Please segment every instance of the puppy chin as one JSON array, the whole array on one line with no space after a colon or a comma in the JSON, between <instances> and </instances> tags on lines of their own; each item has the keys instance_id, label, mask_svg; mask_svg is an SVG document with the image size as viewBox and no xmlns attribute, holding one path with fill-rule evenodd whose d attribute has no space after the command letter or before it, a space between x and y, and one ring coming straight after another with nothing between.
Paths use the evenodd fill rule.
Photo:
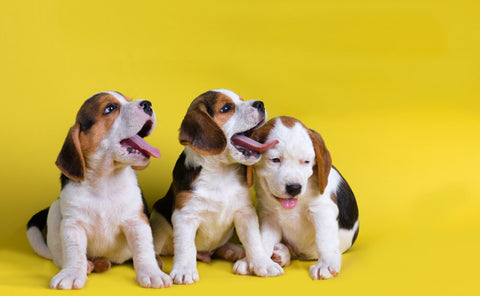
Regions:
<instances>
[{"instance_id":1,"label":"puppy chin","mask_svg":"<svg viewBox=\"0 0 480 296\"><path fill-rule=\"evenodd\" d=\"M146 154L136 150L128 151L124 149L121 149L117 154L115 158L115 163L120 164L126 166L142 167L145 168L149 165L150 161L150 156Z\"/></svg>"},{"instance_id":2,"label":"puppy chin","mask_svg":"<svg viewBox=\"0 0 480 296\"><path fill-rule=\"evenodd\" d=\"M229 153L231 157L236 162L247 166L256 164L261 158L261 154L259 153L241 152L234 147L229 145L228 150L229 148Z\"/></svg>"}]
</instances>

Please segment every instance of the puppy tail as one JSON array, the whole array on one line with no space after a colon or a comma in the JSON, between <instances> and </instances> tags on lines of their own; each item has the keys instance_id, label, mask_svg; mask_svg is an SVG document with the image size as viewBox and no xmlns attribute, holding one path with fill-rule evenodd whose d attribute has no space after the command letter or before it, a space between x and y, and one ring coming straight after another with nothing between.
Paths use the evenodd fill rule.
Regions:
<instances>
[{"instance_id":1,"label":"puppy tail","mask_svg":"<svg viewBox=\"0 0 480 296\"><path fill-rule=\"evenodd\" d=\"M27 225L27 231L26 231L29 242L32 247L37 254L48 259L53 259L51 252L48 247L46 241L45 236L47 229L47 219L49 208L47 208L35 214L29 221Z\"/></svg>"}]
</instances>

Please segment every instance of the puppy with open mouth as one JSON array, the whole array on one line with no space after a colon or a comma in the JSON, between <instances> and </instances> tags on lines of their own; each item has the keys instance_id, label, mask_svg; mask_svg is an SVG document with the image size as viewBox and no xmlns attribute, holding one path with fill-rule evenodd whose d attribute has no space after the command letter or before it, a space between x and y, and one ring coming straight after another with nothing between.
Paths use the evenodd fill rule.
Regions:
<instances>
[{"instance_id":1,"label":"puppy with open mouth","mask_svg":"<svg viewBox=\"0 0 480 296\"><path fill-rule=\"evenodd\" d=\"M213 254L234 261L246 256L244 260L252 274L260 276L277 276L283 274L283 269L266 254L261 242L258 220L247 184L246 166L255 164L261 157L261 153L275 145L276 141L261 144L248 137L257 128L264 124L266 117L264 105L261 101L245 101L232 91L221 89L205 92L192 102L181 124L179 142L186 147L177 161L173 171L173 181L166 196L155 203L151 219L156 253L162 255L174 255L173 267L170 274L175 284L191 284L199 280L196 264L196 258L208 262ZM235 230L245 249L227 243ZM234 264L234 272L239 274L237 263Z\"/></svg>"},{"instance_id":2,"label":"puppy with open mouth","mask_svg":"<svg viewBox=\"0 0 480 296\"><path fill-rule=\"evenodd\" d=\"M358 209L354 194L345 179L332 164L331 156L321 136L296 119L283 116L272 119L253 133L252 138L262 143L276 140L280 142L264 153L262 159L254 165L255 177L255 188L261 224L262 239L268 255L283 266L289 265L291 257L307 260L318 260L318 262L310 267L310 275L312 279L326 279L338 275L341 265L341 254L350 248L357 238L359 228Z\"/></svg>"},{"instance_id":3,"label":"puppy with open mouth","mask_svg":"<svg viewBox=\"0 0 480 296\"><path fill-rule=\"evenodd\" d=\"M33 249L40 255L53 261L62 270L49 282L52 289L78 289L83 287L87 280L87 274L93 271L101 272L109 269L111 263L121 263L133 258L137 282L144 287L167 287L172 285L171 278L160 269L155 258L152 234L148 219L148 210L139 187L135 170L143 169L148 166L151 157L160 157L159 151L147 143L143 138L151 134L155 123L155 115L149 101L143 100L134 101L117 92L101 92L93 96L84 103L78 112L74 126L70 129L56 162L61 172L61 188L60 197L50 207L34 215L27 224L27 236Z\"/></svg>"}]
</instances>

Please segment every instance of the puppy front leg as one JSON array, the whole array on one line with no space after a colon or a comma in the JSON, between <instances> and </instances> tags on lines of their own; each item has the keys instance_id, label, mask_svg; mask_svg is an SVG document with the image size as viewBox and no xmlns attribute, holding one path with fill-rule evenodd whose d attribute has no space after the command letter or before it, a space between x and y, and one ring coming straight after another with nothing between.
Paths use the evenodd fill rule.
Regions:
<instances>
[{"instance_id":1,"label":"puppy front leg","mask_svg":"<svg viewBox=\"0 0 480 296\"><path fill-rule=\"evenodd\" d=\"M172 281L170 277L162 271L160 269L157 263L154 250L152 232L145 216L145 220L139 219L126 222L122 229L125 234L128 244L133 254L133 261L136 274L136 281L143 287L150 288L158 288L169 287L172 285Z\"/></svg>"},{"instance_id":2,"label":"puppy front leg","mask_svg":"<svg viewBox=\"0 0 480 296\"><path fill-rule=\"evenodd\" d=\"M54 264L61 269L63 265L62 237L61 232L62 217L60 209L60 201L58 198L50 207L47 219L47 225L48 229L46 237L47 244L52 254Z\"/></svg>"},{"instance_id":3,"label":"puppy front leg","mask_svg":"<svg viewBox=\"0 0 480 296\"><path fill-rule=\"evenodd\" d=\"M87 280L87 259L86 255L87 237L84 229L81 227L79 222L75 221L71 221L67 219L63 219L60 226L63 254L63 267L59 273L55 276L54 276L50 282L50 288L55 289L79 289L83 287Z\"/></svg>"},{"instance_id":4,"label":"puppy front leg","mask_svg":"<svg viewBox=\"0 0 480 296\"><path fill-rule=\"evenodd\" d=\"M196 266L196 260L197 252L195 244L195 237L199 226L199 222L195 216L185 213L180 210L175 210L172 216L174 243L174 258L173 267L170 275L175 284L192 284L200 280Z\"/></svg>"},{"instance_id":5,"label":"puppy front leg","mask_svg":"<svg viewBox=\"0 0 480 296\"><path fill-rule=\"evenodd\" d=\"M275 255L275 247L281 240L281 230L277 223L275 223L275 219L271 219L272 215L264 215L261 220L262 220L260 228L262 240L263 245L267 256L271 257ZM273 260L282 266L287 266L282 264L275 259Z\"/></svg>"},{"instance_id":6,"label":"puppy front leg","mask_svg":"<svg viewBox=\"0 0 480 296\"><path fill-rule=\"evenodd\" d=\"M234 266L234 273L239 274L248 274L252 273L258 276L266 277L267 276L278 276L283 274L283 269L277 263L273 262L265 252L260 234L258 219L253 206L249 206L236 212L234 218L234 224L240 240L245 248L246 256L247 257L236 262Z\"/></svg>"},{"instance_id":7,"label":"puppy front leg","mask_svg":"<svg viewBox=\"0 0 480 296\"><path fill-rule=\"evenodd\" d=\"M275 222L275 218L271 215L265 215L262 220L261 227L261 232L262 240L267 256L271 257L273 261L284 267L290 265L291 256L288 247L281 243L282 235L281 229L279 225Z\"/></svg>"},{"instance_id":8,"label":"puppy front leg","mask_svg":"<svg viewBox=\"0 0 480 296\"><path fill-rule=\"evenodd\" d=\"M338 229L338 224L337 220L338 212L338 208L330 201L328 201L310 209L310 217L314 225L317 249L319 258L316 264L311 266L309 270L311 278L315 280L320 279L326 279L334 277L339 273L341 266L341 254L339 246Z\"/></svg>"}]
</instances>

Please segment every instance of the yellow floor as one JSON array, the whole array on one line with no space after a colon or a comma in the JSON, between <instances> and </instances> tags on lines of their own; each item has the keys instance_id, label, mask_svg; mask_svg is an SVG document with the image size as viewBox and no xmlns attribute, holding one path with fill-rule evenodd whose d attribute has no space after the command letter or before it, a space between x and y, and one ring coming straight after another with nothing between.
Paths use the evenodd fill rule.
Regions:
<instances>
[{"instance_id":1,"label":"yellow floor","mask_svg":"<svg viewBox=\"0 0 480 296\"><path fill-rule=\"evenodd\" d=\"M262 278L232 275L232 262L216 261L209 265L199 262L200 283L190 286L178 286L160 291L142 289L134 281L135 274L131 265L116 266L107 273L91 275L84 290L62 294L113 295L117 294L214 295L255 295L260 293L291 295L312 293L331 295L471 295L478 292L480 188L478 170L480 166L480 5L473 1L384 1L378 0L356 1L220 1L113 1L109 3L54 1L11 2L0 5L1 146L0 227L0 294L5 295L49 295L61 293L47 289L49 280L58 270L53 263L34 254L25 238L25 224L33 213L51 203L59 193L59 171L53 164L80 104L93 93L103 90L118 90L133 98L152 100L158 123L148 141L162 151L162 158L153 161L148 169L139 173L139 181L150 205L165 193L171 181L171 171L181 148L177 141L178 126L191 100L203 91L219 87L232 89L247 99L263 99L270 117L288 115L296 117L322 134L336 166L348 180L356 195L360 211L360 234L354 247L343 256L342 270L336 279L312 282L308 275L309 262L294 261L281 278ZM166 271L171 270L172 260L166 257Z\"/></svg>"}]
</instances>

